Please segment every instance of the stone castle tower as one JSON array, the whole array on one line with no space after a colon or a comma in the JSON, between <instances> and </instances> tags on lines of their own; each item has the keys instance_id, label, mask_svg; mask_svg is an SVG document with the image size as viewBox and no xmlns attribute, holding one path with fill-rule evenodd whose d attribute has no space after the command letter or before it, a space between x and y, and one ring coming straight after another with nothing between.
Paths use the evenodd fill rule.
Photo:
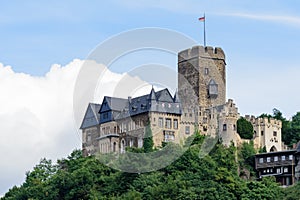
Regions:
<instances>
[{"instance_id":1,"label":"stone castle tower","mask_svg":"<svg viewBox=\"0 0 300 200\"><path fill-rule=\"evenodd\" d=\"M221 48L206 47L200 46L195 46L195 47L181 51L178 55L178 83L179 95L182 101L183 107L188 107L196 103L203 109L216 106L226 104L226 73L225 68L226 64L225 59L225 54ZM194 98L192 99L186 99L187 96Z\"/></svg>"},{"instance_id":2,"label":"stone castle tower","mask_svg":"<svg viewBox=\"0 0 300 200\"><path fill-rule=\"evenodd\" d=\"M197 128L202 134L209 135L213 137L219 137L226 146L230 145L232 140L236 144L238 143L239 137L236 131L236 124L239 117L238 109L237 108L231 99L226 102L226 64L224 51L220 48L198 46L182 51L178 54L178 80L179 96L181 100L183 113L182 120L182 125L195 125L189 129Z\"/></svg>"}]
</instances>

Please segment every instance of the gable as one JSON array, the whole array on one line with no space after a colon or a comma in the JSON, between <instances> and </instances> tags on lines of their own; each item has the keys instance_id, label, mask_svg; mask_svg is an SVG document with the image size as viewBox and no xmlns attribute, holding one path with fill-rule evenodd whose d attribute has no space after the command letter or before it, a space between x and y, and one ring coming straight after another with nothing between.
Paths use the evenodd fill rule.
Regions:
<instances>
[{"instance_id":1,"label":"gable","mask_svg":"<svg viewBox=\"0 0 300 200\"><path fill-rule=\"evenodd\" d=\"M173 103L173 98L168 90L169 89L163 89L163 90L156 92L157 101L162 102L168 102Z\"/></svg>"},{"instance_id":2,"label":"gable","mask_svg":"<svg viewBox=\"0 0 300 200\"><path fill-rule=\"evenodd\" d=\"M100 118L100 114L98 113L101 105L99 104L88 103L90 104L88 106L86 112L81 125L80 129L82 129L98 125L99 123Z\"/></svg>"},{"instance_id":3,"label":"gable","mask_svg":"<svg viewBox=\"0 0 300 200\"><path fill-rule=\"evenodd\" d=\"M100 113L108 111L112 110L111 109L109 103L111 98L106 96L105 96L102 102L99 112Z\"/></svg>"}]
</instances>

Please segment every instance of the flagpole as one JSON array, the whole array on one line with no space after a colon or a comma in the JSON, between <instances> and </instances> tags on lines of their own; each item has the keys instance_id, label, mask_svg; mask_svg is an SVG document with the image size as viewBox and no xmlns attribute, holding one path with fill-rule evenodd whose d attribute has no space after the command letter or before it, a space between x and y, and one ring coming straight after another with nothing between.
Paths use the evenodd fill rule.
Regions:
<instances>
[{"instance_id":1,"label":"flagpole","mask_svg":"<svg viewBox=\"0 0 300 200\"><path fill-rule=\"evenodd\" d=\"M205 14L204 12L204 47L206 47L206 29L205 31L206 26L205 23L206 23L205 20L206 22Z\"/></svg>"}]
</instances>

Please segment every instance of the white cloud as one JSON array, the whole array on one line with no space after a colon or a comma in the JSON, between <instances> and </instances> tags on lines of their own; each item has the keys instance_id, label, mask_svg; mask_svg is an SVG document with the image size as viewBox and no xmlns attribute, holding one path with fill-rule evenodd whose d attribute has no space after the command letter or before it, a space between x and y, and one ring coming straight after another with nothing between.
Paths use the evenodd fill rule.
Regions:
<instances>
[{"instance_id":1,"label":"white cloud","mask_svg":"<svg viewBox=\"0 0 300 200\"><path fill-rule=\"evenodd\" d=\"M15 73L11 67L0 64L0 127L1 133L0 148L1 146L0 157L2 158L0 168L0 195L6 192L10 188L23 182L25 176L25 172L32 169L32 167L38 163L40 159L44 157L54 160L67 156L73 149L81 147L81 139L75 124L73 114L73 91L77 75L83 63L93 64L95 67L105 69L105 67L92 61L89 62L76 59L65 66L53 65L50 70L45 76L37 77L22 73ZM107 70L105 77L102 81L98 91L95 94L95 100L91 99L87 99L87 101L97 101L99 104L102 99L103 95L113 95L114 88L120 80L125 78L130 84L136 86L141 85L145 85L139 92L145 93L150 91L150 86L146 83L135 77L131 77L126 74L117 74ZM80 109L83 114L87 106L86 104Z\"/></svg>"}]
</instances>

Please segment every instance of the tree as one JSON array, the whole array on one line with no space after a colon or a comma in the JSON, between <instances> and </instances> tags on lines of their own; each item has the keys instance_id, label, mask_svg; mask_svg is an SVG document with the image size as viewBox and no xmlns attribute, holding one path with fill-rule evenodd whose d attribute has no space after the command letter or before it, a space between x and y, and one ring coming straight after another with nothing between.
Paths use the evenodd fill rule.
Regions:
<instances>
[{"instance_id":1,"label":"tree","mask_svg":"<svg viewBox=\"0 0 300 200\"><path fill-rule=\"evenodd\" d=\"M251 123L251 122L248 121L244 118L242 117L238 119L237 124L237 131L241 138L246 139L252 139L253 137L253 127Z\"/></svg>"},{"instance_id":2,"label":"tree","mask_svg":"<svg viewBox=\"0 0 300 200\"><path fill-rule=\"evenodd\" d=\"M153 144L154 146L152 132L150 124L150 122L149 122L146 127L145 130L145 135L143 143L144 152L147 153L153 151Z\"/></svg>"},{"instance_id":3,"label":"tree","mask_svg":"<svg viewBox=\"0 0 300 200\"><path fill-rule=\"evenodd\" d=\"M297 112L292 118L291 124L290 135L290 145L291 145L298 142L299 140L300 142L300 112Z\"/></svg>"}]
</instances>

